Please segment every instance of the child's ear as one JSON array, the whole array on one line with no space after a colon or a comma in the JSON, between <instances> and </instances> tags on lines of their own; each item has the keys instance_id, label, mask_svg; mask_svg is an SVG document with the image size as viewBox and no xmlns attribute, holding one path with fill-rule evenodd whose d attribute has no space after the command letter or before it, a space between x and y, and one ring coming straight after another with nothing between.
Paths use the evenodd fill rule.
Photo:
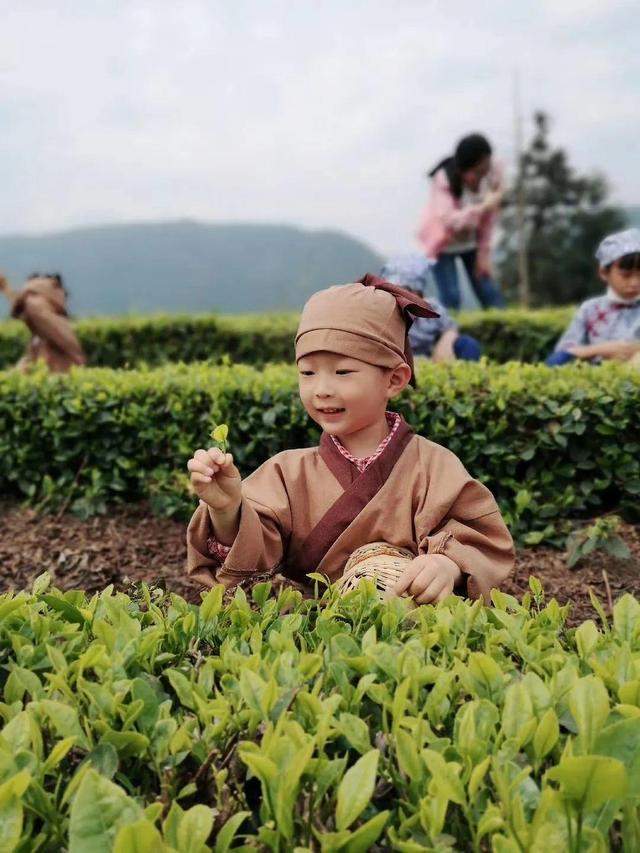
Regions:
<instances>
[{"instance_id":1,"label":"child's ear","mask_svg":"<svg viewBox=\"0 0 640 853\"><path fill-rule=\"evenodd\" d=\"M392 370L388 378L388 385L389 399L398 396L406 387L409 383L411 378L411 369L408 364L404 363Z\"/></svg>"},{"instance_id":2,"label":"child's ear","mask_svg":"<svg viewBox=\"0 0 640 853\"><path fill-rule=\"evenodd\" d=\"M598 268L598 273L599 277L604 283L608 284L608 270L606 267L600 266Z\"/></svg>"}]
</instances>

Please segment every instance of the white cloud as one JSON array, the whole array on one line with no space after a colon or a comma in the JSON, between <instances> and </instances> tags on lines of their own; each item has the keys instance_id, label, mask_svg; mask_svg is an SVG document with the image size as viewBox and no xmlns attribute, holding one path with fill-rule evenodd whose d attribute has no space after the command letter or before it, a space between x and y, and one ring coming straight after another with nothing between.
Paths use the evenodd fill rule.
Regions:
<instances>
[{"instance_id":1,"label":"white cloud","mask_svg":"<svg viewBox=\"0 0 640 853\"><path fill-rule=\"evenodd\" d=\"M424 170L469 129L484 129L505 157L512 156L512 74L518 67L525 110L543 107L554 116L554 138L567 146L577 166L607 172L622 200L640 201L640 163L629 156L640 125L636 104L640 65L625 3L581 2L462 3L358 0L350 3L294 4L276 0L200 0L77 4L27 1L3 11L3 57L0 61L0 157L5 171L0 231L38 230L99 221L195 216L210 219L290 221L309 227L337 227L364 237L384 251L409 247L425 191Z\"/></svg>"}]
</instances>

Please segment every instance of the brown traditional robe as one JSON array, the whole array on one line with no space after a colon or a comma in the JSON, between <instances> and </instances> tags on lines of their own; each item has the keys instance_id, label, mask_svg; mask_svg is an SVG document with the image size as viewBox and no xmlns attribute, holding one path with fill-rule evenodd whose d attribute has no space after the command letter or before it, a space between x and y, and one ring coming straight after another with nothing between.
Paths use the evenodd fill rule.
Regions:
<instances>
[{"instance_id":1,"label":"brown traditional robe","mask_svg":"<svg viewBox=\"0 0 640 853\"><path fill-rule=\"evenodd\" d=\"M17 366L21 369L42 358L52 372L66 372L74 365L84 365L85 356L67 315L65 294L63 289L52 278L41 277L29 280L21 291L7 294L11 302L11 315L15 318L23 320L32 333L32 337L22 358Z\"/></svg>"},{"instance_id":2,"label":"brown traditional robe","mask_svg":"<svg viewBox=\"0 0 640 853\"><path fill-rule=\"evenodd\" d=\"M455 561L465 577L468 596L489 598L490 589L500 586L510 573L514 562L513 542L491 492L468 474L457 456L443 447L415 434L404 424L382 454L362 474L342 456L330 439L323 434L320 447L280 452L244 480L239 532L223 565L208 545L214 534L208 507L202 501L191 519L187 533L188 573L206 585L219 582L230 588L251 574L277 571L303 583L308 572L321 571L333 581L340 577L351 553L365 544L382 541L407 549L414 554L445 554Z\"/></svg>"}]
</instances>

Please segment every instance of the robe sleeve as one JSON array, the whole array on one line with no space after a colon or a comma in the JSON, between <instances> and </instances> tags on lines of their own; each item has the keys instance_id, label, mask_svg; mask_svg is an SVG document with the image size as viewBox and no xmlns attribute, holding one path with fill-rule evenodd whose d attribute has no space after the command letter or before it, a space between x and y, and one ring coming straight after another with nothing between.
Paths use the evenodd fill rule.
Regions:
<instances>
[{"instance_id":1,"label":"robe sleeve","mask_svg":"<svg viewBox=\"0 0 640 853\"><path fill-rule=\"evenodd\" d=\"M277 456L264 464L243 482L239 532L224 561L209 547L208 541L215 536L207 505L201 502L190 521L187 532L187 573L207 586L222 582L227 588L235 586L244 578L253 574L270 574L276 571L283 561L291 533L291 506L279 457Z\"/></svg>"},{"instance_id":2,"label":"robe sleeve","mask_svg":"<svg viewBox=\"0 0 640 853\"><path fill-rule=\"evenodd\" d=\"M482 597L489 604L491 588L500 587L513 570L515 554L512 538L505 524L492 493L482 484L470 476L458 458L452 453L442 448L432 468L429 483L423 503L416 514L415 522L419 554L443 554L451 558L459 567L465 579L467 594L473 598Z\"/></svg>"}]
</instances>

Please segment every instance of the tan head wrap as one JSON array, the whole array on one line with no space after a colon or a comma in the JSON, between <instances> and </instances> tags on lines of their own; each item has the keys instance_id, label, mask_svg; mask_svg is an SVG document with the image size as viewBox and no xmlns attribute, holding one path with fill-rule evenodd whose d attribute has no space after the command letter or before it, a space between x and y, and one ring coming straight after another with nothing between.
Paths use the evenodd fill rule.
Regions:
<instances>
[{"instance_id":1,"label":"tan head wrap","mask_svg":"<svg viewBox=\"0 0 640 853\"><path fill-rule=\"evenodd\" d=\"M409 291L371 275L367 275L357 283L331 287L313 295L304 306L296 337L296 360L314 352L327 351L351 357L377 366L393 368L405 362L411 367L413 381L413 359L408 339L408 330L415 316L439 317L425 300Z\"/></svg>"}]
</instances>

